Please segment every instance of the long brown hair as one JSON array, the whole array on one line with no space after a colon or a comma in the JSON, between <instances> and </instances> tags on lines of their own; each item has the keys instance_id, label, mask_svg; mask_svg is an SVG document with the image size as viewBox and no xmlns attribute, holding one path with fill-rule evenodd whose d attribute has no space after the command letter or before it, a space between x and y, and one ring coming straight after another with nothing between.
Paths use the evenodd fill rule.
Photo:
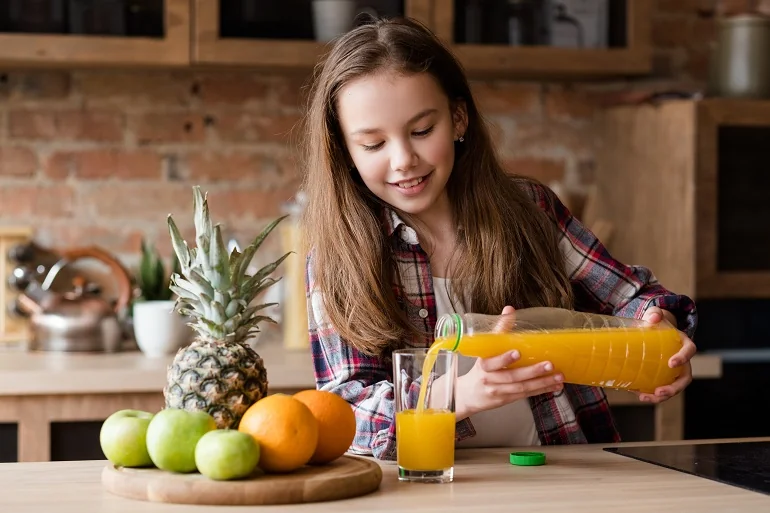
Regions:
<instances>
[{"instance_id":1,"label":"long brown hair","mask_svg":"<svg viewBox=\"0 0 770 513\"><path fill-rule=\"evenodd\" d=\"M338 39L324 60L317 66L310 92L304 132L304 190L307 196L304 224L306 241L312 256L315 286L322 292L324 309L329 321L345 340L369 355L400 346L406 338L431 336L412 327L395 292L400 282L392 257L391 242L386 238L380 214L384 206L362 183L348 155L336 113L338 91L352 80L386 69L408 74L426 72L434 76L453 105L458 101L465 103L468 123L463 142L457 144L454 168L446 185L458 230L452 277L454 290L460 298L469 298L475 313L499 314L505 306L571 306L572 290L565 271L554 225L521 187L526 178L507 174L498 161L485 123L477 109L462 68L452 55L430 31L411 19L378 20L354 29Z\"/></svg>"}]
</instances>

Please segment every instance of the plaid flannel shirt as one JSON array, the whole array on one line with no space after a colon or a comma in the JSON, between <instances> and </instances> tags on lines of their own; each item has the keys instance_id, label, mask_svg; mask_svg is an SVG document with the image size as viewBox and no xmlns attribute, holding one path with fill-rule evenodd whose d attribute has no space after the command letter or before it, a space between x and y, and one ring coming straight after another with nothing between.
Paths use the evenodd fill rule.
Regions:
<instances>
[{"instance_id":1,"label":"plaid flannel shirt","mask_svg":"<svg viewBox=\"0 0 770 513\"><path fill-rule=\"evenodd\" d=\"M692 338L697 324L696 307L690 298L670 292L660 285L650 270L644 267L625 265L614 259L596 237L578 221L547 187L535 184L526 186L532 198L548 215L560 231L560 244L575 295L575 310L627 317L640 318L648 307L657 306L674 314L679 328ZM308 257L306 272L308 299L309 331L317 388L334 392L344 398L354 407L357 431L349 452L383 459L396 459L392 362L389 356L375 357L363 354L342 339L324 315L320 292L314 288L312 252ZM541 444L603 443L620 441L604 391L600 388L565 384L563 391L528 398ZM436 306L428 257L419 244L415 231L406 225L393 210L384 212L384 227L392 242L393 252L401 274L401 285L393 285L408 312L410 320L421 329L432 334L436 321ZM457 422L456 439L461 440L476 435L471 420L467 418ZM428 346L432 340L416 341L405 341L406 346Z\"/></svg>"}]
</instances>

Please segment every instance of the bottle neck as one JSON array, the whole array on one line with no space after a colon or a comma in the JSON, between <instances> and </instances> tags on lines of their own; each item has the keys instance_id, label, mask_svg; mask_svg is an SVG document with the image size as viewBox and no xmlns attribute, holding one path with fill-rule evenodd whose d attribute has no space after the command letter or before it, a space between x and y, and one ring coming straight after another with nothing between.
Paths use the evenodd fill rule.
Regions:
<instances>
[{"instance_id":1,"label":"bottle neck","mask_svg":"<svg viewBox=\"0 0 770 513\"><path fill-rule=\"evenodd\" d=\"M454 352L459 346L460 340L464 331L463 321L462 316L456 313L449 313L441 316L438 320L434 332L435 339L442 339L453 340L451 347L447 347L446 350Z\"/></svg>"}]
</instances>

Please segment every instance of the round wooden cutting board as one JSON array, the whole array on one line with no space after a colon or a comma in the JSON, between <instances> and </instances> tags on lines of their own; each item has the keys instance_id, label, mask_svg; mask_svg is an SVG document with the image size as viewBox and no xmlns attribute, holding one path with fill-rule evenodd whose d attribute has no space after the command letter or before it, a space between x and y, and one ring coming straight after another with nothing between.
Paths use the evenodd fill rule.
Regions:
<instances>
[{"instance_id":1,"label":"round wooden cutting board","mask_svg":"<svg viewBox=\"0 0 770 513\"><path fill-rule=\"evenodd\" d=\"M320 466L307 466L289 474L270 474L256 473L248 479L225 481L214 481L198 473L182 474L167 472L154 468L125 468L107 464L102 473L102 483L106 490L118 496L138 500L167 503L207 505L265 505L305 503L346 499L370 493L378 489L382 479L382 470L378 464L367 459L345 455L326 465Z\"/></svg>"}]
</instances>

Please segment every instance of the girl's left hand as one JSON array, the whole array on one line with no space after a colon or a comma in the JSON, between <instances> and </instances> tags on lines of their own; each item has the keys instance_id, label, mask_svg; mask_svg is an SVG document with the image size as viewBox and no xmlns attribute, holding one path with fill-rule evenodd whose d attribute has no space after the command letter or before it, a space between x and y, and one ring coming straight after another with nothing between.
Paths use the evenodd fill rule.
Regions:
<instances>
[{"instance_id":1,"label":"girl's left hand","mask_svg":"<svg viewBox=\"0 0 770 513\"><path fill-rule=\"evenodd\" d=\"M695 354L697 350L695 345L685 333L680 331L680 335L682 342L682 347L679 352L672 356L668 363L671 368L682 366L682 372L676 380L671 385L659 387L655 390L654 394L638 393L640 401L652 403L656 404L664 401L676 395L684 390L692 382L692 372L690 360ZM670 312L662 310L658 307L650 307L643 316L642 319L652 324L656 324L665 319L675 328L677 324L674 317Z\"/></svg>"}]
</instances>

